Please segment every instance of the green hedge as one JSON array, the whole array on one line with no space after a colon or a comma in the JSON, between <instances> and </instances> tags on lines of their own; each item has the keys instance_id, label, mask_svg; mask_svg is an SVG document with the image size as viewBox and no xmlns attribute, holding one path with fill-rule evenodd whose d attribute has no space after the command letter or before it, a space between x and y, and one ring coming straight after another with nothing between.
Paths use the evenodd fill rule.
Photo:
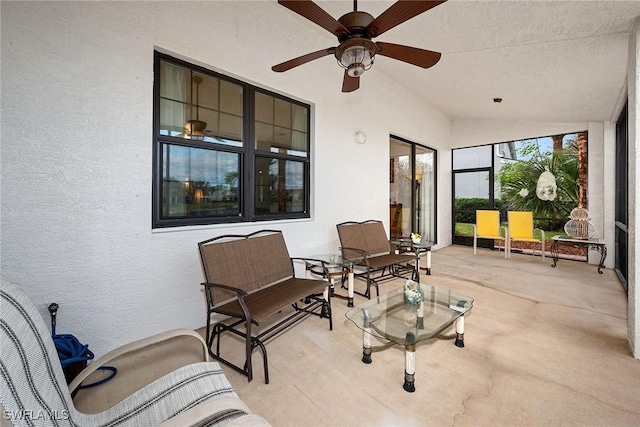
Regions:
<instances>
[{"instance_id":1,"label":"green hedge","mask_svg":"<svg viewBox=\"0 0 640 427\"><path fill-rule=\"evenodd\" d=\"M475 223L475 211L478 210L489 209L489 200L486 198L456 198L454 207L456 215L455 221L461 223ZM500 210L502 215L506 215L504 209L504 205L501 199L494 200L495 209Z\"/></svg>"},{"instance_id":2,"label":"green hedge","mask_svg":"<svg viewBox=\"0 0 640 427\"><path fill-rule=\"evenodd\" d=\"M489 200L485 198L455 198L455 223L475 224L475 210L489 209ZM537 217L534 211L534 227L546 230L563 230L563 226L568 220L568 218L555 218ZM502 200L496 199L494 202L495 208L501 212L501 219L506 222L506 207Z\"/></svg>"}]
</instances>

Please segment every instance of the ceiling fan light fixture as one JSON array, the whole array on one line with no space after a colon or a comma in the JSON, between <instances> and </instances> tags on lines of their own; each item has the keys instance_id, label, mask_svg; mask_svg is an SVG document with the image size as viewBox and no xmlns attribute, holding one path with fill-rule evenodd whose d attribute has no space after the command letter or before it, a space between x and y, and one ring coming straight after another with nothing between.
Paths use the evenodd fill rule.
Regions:
<instances>
[{"instance_id":1,"label":"ceiling fan light fixture","mask_svg":"<svg viewBox=\"0 0 640 427\"><path fill-rule=\"evenodd\" d=\"M196 118L188 120L187 121L184 127L184 138L187 139L199 140L203 140L205 136L205 130L207 126L206 122L199 120L199 85L203 82L203 78L197 74L192 77L192 81L196 87L195 92L196 98L195 102L196 112Z\"/></svg>"},{"instance_id":2,"label":"ceiling fan light fixture","mask_svg":"<svg viewBox=\"0 0 640 427\"><path fill-rule=\"evenodd\" d=\"M336 50L335 55L340 66L347 70L348 75L352 77L358 77L372 67L377 49L376 45L370 40L362 38L354 38L343 42Z\"/></svg>"},{"instance_id":3,"label":"ceiling fan light fixture","mask_svg":"<svg viewBox=\"0 0 640 427\"><path fill-rule=\"evenodd\" d=\"M188 120L184 127L184 135L186 139L203 140L206 135L205 131L207 123L203 121L195 119L191 119L193 120Z\"/></svg>"}]
</instances>

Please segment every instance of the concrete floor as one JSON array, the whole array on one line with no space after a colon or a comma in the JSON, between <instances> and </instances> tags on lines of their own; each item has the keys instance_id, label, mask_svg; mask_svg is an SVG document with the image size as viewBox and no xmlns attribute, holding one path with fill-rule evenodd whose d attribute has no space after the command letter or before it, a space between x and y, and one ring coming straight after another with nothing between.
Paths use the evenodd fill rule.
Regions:
<instances>
[{"instance_id":1,"label":"concrete floor","mask_svg":"<svg viewBox=\"0 0 640 427\"><path fill-rule=\"evenodd\" d=\"M498 252L480 249L475 257L470 247L452 246L434 252L432 276L421 276L423 282L452 289L476 299L465 323L465 349L455 347L452 341L437 340L418 345L416 355L416 392L408 393L403 390L404 351L400 346L373 354L373 363L367 366L361 362L362 332L345 318L346 300L333 299L334 330L329 332L327 322L314 317L309 318L268 343L270 383L265 385L260 354L254 351L254 380L249 384L245 377L224 366L224 371L239 395L251 409L277 426L566 426L640 426L640 360L632 358L627 341L627 296L614 271L607 269L601 276L594 265L561 259L556 268L550 268L551 260L514 253L508 261ZM115 363L120 369L118 376L106 384L79 392L75 400L78 409L87 412L102 410L154 378L184 363L198 360L198 348L187 342L176 342L125 357ZM229 338L230 353L241 356L241 344ZM381 285L381 293L402 285L401 280ZM356 304L365 300L356 296Z\"/></svg>"}]
</instances>

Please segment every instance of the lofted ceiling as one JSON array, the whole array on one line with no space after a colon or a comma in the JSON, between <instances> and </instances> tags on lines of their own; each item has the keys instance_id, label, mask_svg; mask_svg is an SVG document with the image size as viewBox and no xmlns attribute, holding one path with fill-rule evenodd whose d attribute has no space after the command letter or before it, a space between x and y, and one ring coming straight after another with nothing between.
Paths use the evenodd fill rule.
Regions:
<instances>
[{"instance_id":1,"label":"lofted ceiling","mask_svg":"<svg viewBox=\"0 0 640 427\"><path fill-rule=\"evenodd\" d=\"M367 73L380 72L454 118L566 122L610 121L616 118L622 98L625 94L629 35L634 20L640 16L640 1L530 1L512 0L476 1L450 0L390 30L374 40L408 45L443 53L440 62L430 69L423 69L382 56L376 56L373 68L361 77L360 88L368 86ZM292 57L338 44L331 34L298 15L301 26L297 31L307 31L318 40L311 46L304 43L309 37L304 37L286 48ZM353 9L353 1L317 0L318 4L336 19ZM359 0L357 8L376 17L395 2ZM310 73L315 63L303 65ZM337 77L335 90L340 90L341 81ZM283 14L295 14L281 6ZM494 103L493 98L502 98L502 103Z\"/></svg>"}]
</instances>

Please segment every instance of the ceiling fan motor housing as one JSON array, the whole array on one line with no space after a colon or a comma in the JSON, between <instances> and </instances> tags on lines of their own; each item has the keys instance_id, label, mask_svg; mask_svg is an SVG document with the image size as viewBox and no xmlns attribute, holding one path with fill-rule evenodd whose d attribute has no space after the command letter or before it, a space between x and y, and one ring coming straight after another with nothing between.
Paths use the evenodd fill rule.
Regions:
<instances>
[{"instance_id":1,"label":"ceiling fan motor housing","mask_svg":"<svg viewBox=\"0 0 640 427\"><path fill-rule=\"evenodd\" d=\"M374 17L368 13L360 11L354 11L346 14L339 18L338 21L349 30L349 34L339 33L336 34L340 42L342 42L351 37L361 37L372 38L366 34L366 28L374 19Z\"/></svg>"}]
</instances>

